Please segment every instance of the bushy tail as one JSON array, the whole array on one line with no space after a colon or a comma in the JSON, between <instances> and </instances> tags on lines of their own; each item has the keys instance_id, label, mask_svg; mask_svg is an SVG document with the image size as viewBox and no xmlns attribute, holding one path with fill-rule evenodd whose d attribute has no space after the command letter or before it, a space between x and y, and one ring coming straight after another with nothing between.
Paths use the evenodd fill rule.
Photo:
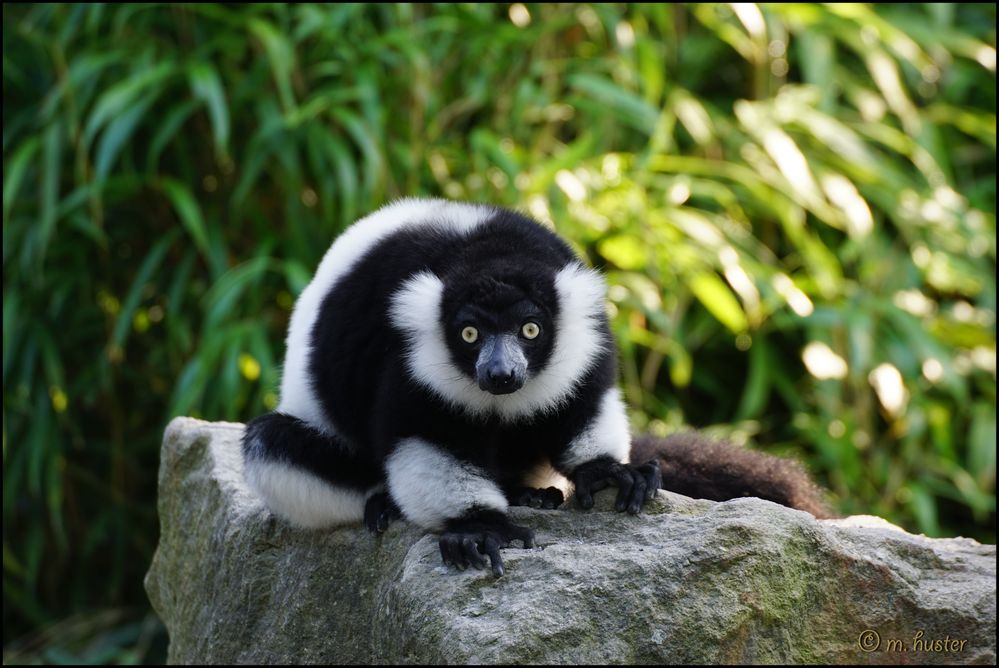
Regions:
<instances>
[{"instance_id":1,"label":"bushy tail","mask_svg":"<svg viewBox=\"0 0 999 668\"><path fill-rule=\"evenodd\" d=\"M647 435L635 437L632 447L631 460L634 464L657 459L662 469L664 489L692 497L721 501L748 496L757 497L810 513L818 518L834 517L823 499L823 491L810 479L800 463L741 448L725 442L715 442L697 433L680 433L663 438Z\"/></svg>"}]
</instances>

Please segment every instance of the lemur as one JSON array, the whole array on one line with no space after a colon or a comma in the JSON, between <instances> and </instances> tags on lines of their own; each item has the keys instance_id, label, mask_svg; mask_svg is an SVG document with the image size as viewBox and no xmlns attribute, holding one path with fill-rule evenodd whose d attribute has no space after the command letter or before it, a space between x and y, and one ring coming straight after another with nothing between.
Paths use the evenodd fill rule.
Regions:
<instances>
[{"instance_id":1,"label":"lemur","mask_svg":"<svg viewBox=\"0 0 999 668\"><path fill-rule=\"evenodd\" d=\"M295 305L288 330L279 404L275 410L249 422L243 440L247 479L273 513L298 526L316 528L361 521L378 533L399 516L437 533L445 564L505 571L499 549L517 541L533 547L533 531L513 523L506 512L512 504L554 509L565 501L562 490L537 486L554 472L571 481L578 504L585 509L593 506L593 492L612 484L618 487L615 509L635 514L661 487L717 500L752 494L823 515L820 495L797 464L727 446L705 443L696 434L667 439L639 438L633 445L625 405L616 383L616 351L605 308L605 282L550 229L522 214L491 206L434 199L403 199L359 220L335 240Z\"/></svg>"}]
</instances>

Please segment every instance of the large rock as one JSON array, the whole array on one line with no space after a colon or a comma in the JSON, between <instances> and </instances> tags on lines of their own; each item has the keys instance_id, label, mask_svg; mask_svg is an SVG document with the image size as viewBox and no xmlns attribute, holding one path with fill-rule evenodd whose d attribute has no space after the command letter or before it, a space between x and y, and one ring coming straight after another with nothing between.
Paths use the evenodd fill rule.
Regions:
<instances>
[{"instance_id":1,"label":"large rock","mask_svg":"<svg viewBox=\"0 0 999 668\"><path fill-rule=\"evenodd\" d=\"M377 538L359 526L319 532L294 529L271 516L244 483L239 443L243 426L178 418L167 427L159 477L160 544L146 580L147 592L169 632L171 663L621 663L844 663L996 662L996 549L965 538L933 539L911 535L877 518L819 521L804 513L753 498L717 504L664 493L636 518L608 510L612 492L601 493L594 511L513 509L517 521L535 528L540 548L503 550L507 575L496 580L486 571L449 571L441 563L436 538L402 521Z\"/></svg>"}]
</instances>

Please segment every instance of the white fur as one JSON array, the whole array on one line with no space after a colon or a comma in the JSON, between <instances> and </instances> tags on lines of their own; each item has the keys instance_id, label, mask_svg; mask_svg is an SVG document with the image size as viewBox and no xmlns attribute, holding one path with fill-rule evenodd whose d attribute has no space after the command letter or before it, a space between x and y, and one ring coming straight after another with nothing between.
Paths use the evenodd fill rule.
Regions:
<instances>
[{"instance_id":1,"label":"white fur","mask_svg":"<svg viewBox=\"0 0 999 668\"><path fill-rule=\"evenodd\" d=\"M248 458L245 463L245 473L247 481L274 514L297 526L314 529L362 521L367 495L358 491L334 486L302 469L277 462L252 458Z\"/></svg>"},{"instance_id":2,"label":"white fur","mask_svg":"<svg viewBox=\"0 0 999 668\"><path fill-rule=\"evenodd\" d=\"M407 519L427 529L440 529L447 520L457 518L474 506L502 511L507 511L508 503L500 488L474 465L460 461L442 450L418 438L410 438L402 441L386 462L389 491Z\"/></svg>"},{"instance_id":3,"label":"white fur","mask_svg":"<svg viewBox=\"0 0 999 668\"><path fill-rule=\"evenodd\" d=\"M559 472L546 460L525 475L522 484L527 487L538 489L545 489L549 487L555 487L562 491L565 499L570 497L574 489L574 485L569 479Z\"/></svg>"},{"instance_id":4,"label":"white fur","mask_svg":"<svg viewBox=\"0 0 999 668\"><path fill-rule=\"evenodd\" d=\"M406 281L392 297L389 319L408 336L407 364L414 380L436 393L440 398L477 416L496 415L508 422L552 411L568 401L604 346L598 327L600 316L604 308L605 285L599 274L576 263L570 263L557 273L555 283L559 299L559 314L554 327L555 341L550 358L542 371L533 377L529 376L522 388L510 394L494 395L479 388L475 380L462 372L454 363L444 341L444 333L440 322L443 282L431 272L420 272Z\"/></svg>"},{"instance_id":5,"label":"white fur","mask_svg":"<svg viewBox=\"0 0 999 668\"><path fill-rule=\"evenodd\" d=\"M386 206L357 222L340 235L323 257L314 277L299 297L294 308L286 341L286 355L282 374L281 397L277 410L297 417L331 436L336 430L322 409L312 388L308 371L308 362L311 351L311 333L319 313L322 301L339 280L351 270L356 261L380 241L404 228L428 225L435 225L459 232L467 232L488 218L494 210L486 206L454 202L438 199L404 199Z\"/></svg>"},{"instance_id":6,"label":"white fur","mask_svg":"<svg viewBox=\"0 0 999 668\"><path fill-rule=\"evenodd\" d=\"M573 440L562 461L563 468L571 470L580 465L601 456L609 456L622 463L627 463L630 455L631 439L627 413L619 389L615 387L608 390L601 401L598 411L586 429Z\"/></svg>"}]
</instances>

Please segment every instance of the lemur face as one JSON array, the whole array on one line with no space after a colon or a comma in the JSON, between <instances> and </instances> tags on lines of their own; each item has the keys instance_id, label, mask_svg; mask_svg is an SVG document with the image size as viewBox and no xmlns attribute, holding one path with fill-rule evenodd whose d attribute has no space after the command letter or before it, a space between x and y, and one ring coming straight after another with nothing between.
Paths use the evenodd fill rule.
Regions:
<instances>
[{"instance_id":1,"label":"lemur face","mask_svg":"<svg viewBox=\"0 0 999 668\"><path fill-rule=\"evenodd\" d=\"M532 257L530 248L511 247L509 240L491 238L487 224L481 240L466 237L451 270L435 273L430 266L405 279L391 296L388 313L391 326L402 335L403 357L408 378L451 406L477 418L496 417L505 422L536 419L570 402L587 372L613 344L604 314L604 279L569 257L554 262Z\"/></svg>"},{"instance_id":2,"label":"lemur face","mask_svg":"<svg viewBox=\"0 0 999 668\"><path fill-rule=\"evenodd\" d=\"M479 388L494 395L510 394L522 388L527 381L543 367L552 347L554 326L550 311L512 286L499 285L486 299L481 294L457 306L445 324L448 347L459 369L470 378L474 379Z\"/></svg>"}]
</instances>

